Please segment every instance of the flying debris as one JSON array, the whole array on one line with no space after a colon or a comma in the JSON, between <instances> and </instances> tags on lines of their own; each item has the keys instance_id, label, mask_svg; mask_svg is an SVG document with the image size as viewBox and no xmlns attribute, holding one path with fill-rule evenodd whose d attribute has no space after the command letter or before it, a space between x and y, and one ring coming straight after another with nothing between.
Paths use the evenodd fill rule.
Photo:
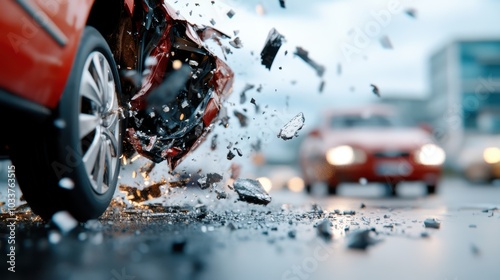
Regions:
<instances>
[{"instance_id":1,"label":"flying debris","mask_svg":"<svg viewBox=\"0 0 500 280\"><path fill-rule=\"evenodd\" d=\"M123 185L119 185L119 190L126 193L126 198L131 201L136 202L143 202L151 199L160 197L161 195L161 191L160 187L167 184L166 180L156 183L149 186L141 190L137 188L129 186Z\"/></svg>"},{"instance_id":2,"label":"flying debris","mask_svg":"<svg viewBox=\"0 0 500 280\"><path fill-rule=\"evenodd\" d=\"M285 42L285 40L284 36L279 33L274 27L270 31L266 40L266 44L261 52L261 62L266 68L270 70L273 62L281 45Z\"/></svg>"},{"instance_id":3,"label":"flying debris","mask_svg":"<svg viewBox=\"0 0 500 280\"><path fill-rule=\"evenodd\" d=\"M286 124L282 127L278 135L277 134L278 138L282 138L284 140L288 140L293 138L294 137L298 136L298 131L301 130L304 125L305 119L305 118L302 112L293 117L287 124Z\"/></svg>"},{"instance_id":4,"label":"flying debris","mask_svg":"<svg viewBox=\"0 0 500 280\"><path fill-rule=\"evenodd\" d=\"M417 14L417 10L414 8L409 8L404 11L408 16L409 16L413 18L416 18Z\"/></svg>"},{"instance_id":5,"label":"flying debris","mask_svg":"<svg viewBox=\"0 0 500 280\"><path fill-rule=\"evenodd\" d=\"M246 102L246 93L249 89L250 90L254 88L254 85L250 84L246 84L242 91L240 95L240 104L242 104Z\"/></svg>"},{"instance_id":6,"label":"flying debris","mask_svg":"<svg viewBox=\"0 0 500 280\"><path fill-rule=\"evenodd\" d=\"M230 9L232 10L230 10L227 12L227 16L230 18L232 18L235 14L234 10Z\"/></svg>"},{"instance_id":7,"label":"flying debris","mask_svg":"<svg viewBox=\"0 0 500 280\"><path fill-rule=\"evenodd\" d=\"M337 75L339 75L339 77L342 73L342 66L339 62L337 65Z\"/></svg>"},{"instance_id":8,"label":"flying debris","mask_svg":"<svg viewBox=\"0 0 500 280\"><path fill-rule=\"evenodd\" d=\"M235 154L230 150L229 152L228 150L227 158L228 160L232 160L235 156Z\"/></svg>"},{"instance_id":9,"label":"flying debris","mask_svg":"<svg viewBox=\"0 0 500 280\"><path fill-rule=\"evenodd\" d=\"M234 113L234 114L238 119L241 127L246 127L248 124L248 117L244 115L244 114L240 112L235 110Z\"/></svg>"},{"instance_id":10,"label":"flying debris","mask_svg":"<svg viewBox=\"0 0 500 280\"><path fill-rule=\"evenodd\" d=\"M388 36L383 36L379 39L380 43L384 49L393 49L392 43L391 42Z\"/></svg>"},{"instance_id":11,"label":"flying debris","mask_svg":"<svg viewBox=\"0 0 500 280\"><path fill-rule=\"evenodd\" d=\"M285 5L285 0L279 0L279 1L281 8L286 8Z\"/></svg>"},{"instance_id":12,"label":"flying debris","mask_svg":"<svg viewBox=\"0 0 500 280\"><path fill-rule=\"evenodd\" d=\"M372 88L372 92L379 97L380 97L380 92L377 86L373 84L370 84L370 85Z\"/></svg>"},{"instance_id":13,"label":"flying debris","mask_svg":"<svg viewBox=\"0 0 500 280\"><path fill-rule=\"evenodd\" d=\"M266 205L271 202L271 198L267 192L266 192L261 184L258 180L248 179L237 179L233 185L235 190L239 196L241 201L245 201L249 203Z\"/></svg>"},{"instance_id":14,"label":"flying debris","mask_svg":"<svg viewBox=\"0 0 500 280\"><path fill-rule=\"evenodd\" d=\"M319 92L322 93L324 89L325 83L325 82L326 81L322 80L319 87Z\"/></svg>"},{"instance_id":15,"label":"flying debris","mask_svg":"<svg viewBox=\"0 0 500 280\"><path fill-rule=\"evenodd\" d=\"M229 42L230 45L235 48L238 49L243 47L243 45L240 38L238 37L237 36L234 40L230 41Z\"/></svg>"},{"instance_id":16,"label":"flying debris","mask_svg":"<svg viewBox=\"0 0 500 280\"><path fill-rule=\"evenodd\" d=\"M297 46L296 51L294 54L299 57L316 70L318 76L321 77L322 77L325 71L325 67L317 63L311 59L309 58L308 51L300 47L298 47Z\"/></svg>"}]
</instances>

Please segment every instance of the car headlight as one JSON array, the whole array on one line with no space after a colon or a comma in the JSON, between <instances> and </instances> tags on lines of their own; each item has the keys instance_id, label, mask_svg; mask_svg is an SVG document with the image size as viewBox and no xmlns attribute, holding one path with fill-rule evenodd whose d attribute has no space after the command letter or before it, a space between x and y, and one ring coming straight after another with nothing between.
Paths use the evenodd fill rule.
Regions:
<instances>
[{"instance_id":1,"label":"car headlight","mask_svg":"<svg viewBox=\"0 0 500 280\"><path fill-rule=\"evenodd\" d=\"M500 162L500 148L496 147L487 147L483 152L483 158L486 163L491 164L495 164Z\"/></svg>"},{"instance_id":2,"label":"car headlight","mask_svg":"<svg viewBox=\"0 0 500 280\"><path fill-rule=\"evenodd\" d=\"M417 162L423 165L440 165L444 163L446 157L445 154L444 150L438 146L434 144L425 144L416 152L415 157L416 162Z\"/></svg>"},{"instance_id":3,"label":"car headlight","mask_svg":"<svg viewBox=\"0 0 500 280\"><path fill-rule=\"evenodd\" d=\"M329 149L326 154L326 161L332 165L347 165L357 163L362 163L366 161L366 154L361 150L352 147L347 145L342 145Z\"/></svg>"}]
</instances>

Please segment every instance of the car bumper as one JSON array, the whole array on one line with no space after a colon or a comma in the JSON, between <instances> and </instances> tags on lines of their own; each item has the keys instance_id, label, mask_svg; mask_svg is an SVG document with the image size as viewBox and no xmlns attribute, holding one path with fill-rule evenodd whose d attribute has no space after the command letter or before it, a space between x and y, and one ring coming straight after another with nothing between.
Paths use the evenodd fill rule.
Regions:
<instances>
[{"instance_id":1,"label":"car bumper","mask_svg":"<svg viewBox=\"0 0 500 280\"><path fill-rule=\"evenodd\" d=\"M436 185L441 175L441 166L431 166L421 165L407 159L402 159L380 160L371 160L363 164L340 166L335 166L331 165L326 162L317 162L307 167L310 170L306 170L308 183L312 183L318 181L327 182L331 185L335 185L346 182L360 182L366 180L366 182L388 183L395 184L405 181L421 181L429 185Z\"/></svg>"}]
</instances>

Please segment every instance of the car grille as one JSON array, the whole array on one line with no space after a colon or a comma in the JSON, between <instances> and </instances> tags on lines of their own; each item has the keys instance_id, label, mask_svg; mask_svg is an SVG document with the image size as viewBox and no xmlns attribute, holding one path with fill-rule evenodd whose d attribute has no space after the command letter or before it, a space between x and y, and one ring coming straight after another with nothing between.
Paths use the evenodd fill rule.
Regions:
<instances>
[{"instance_id":1,"label":"car grille","mask_svg":"<svg viewBox=\"0 0 500 280\"><path fill-rule=\"evenodd\" d=\"M410 156L410 152L406 151L379 151L377 152L376 152L372 155L376 158L395 158L408 157Z\"/></svg>"}]
</instances>

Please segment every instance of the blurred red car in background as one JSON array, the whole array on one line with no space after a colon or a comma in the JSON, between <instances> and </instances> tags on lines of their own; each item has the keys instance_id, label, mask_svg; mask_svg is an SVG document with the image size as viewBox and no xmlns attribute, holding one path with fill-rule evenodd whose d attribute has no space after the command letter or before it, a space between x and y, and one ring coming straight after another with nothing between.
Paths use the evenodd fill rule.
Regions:
<instances>
[{"instance_id":1,"label":"blurred red car in background","mask_svg":"<svg viewBox=\"0 0 500 280\"><path fill-rule=\"evenodd\" d=\"M370 182L383 183L390 187L391 195L395 195L397 184L404 181L423 181L429 194L435 193L445 158L445 152L433 141L432 136L428 130L418 127L408 127L395 125L396 116L389 106L373 106L345 109L333 109L328 111L322 116L320 125L309 133L302 143L300 150L300 163L307 191L311 192L312 186L316 183L326 183L330 194L335 194L338 184L346 182L358 182L365 183Z\"/></svg>"},{"instance_id":2,"label":"blurred red car in background","mask_svg":"<svg viewBox=\"0 0 500 280\"><path fill-rule=\"evenodd\" d=\"M0 61L0 116L2 120L2 132L0 136L0 155L7 155L14 164L16 177L25 199L33 211L44 219L49 219L56 211L67 210L78 220L83 221L100 216L109 204L114 194L123 157L122 143L155 162L166 160L171 168L175 168L188 153L198 146L212 128L224 100L232 90L233 71L206 47L203 41L215 37L218 43L225 35L212 28L188 23L164 0L138 0L30 1L4 1L0 14Z\"/></svg>"}]
</instances>

